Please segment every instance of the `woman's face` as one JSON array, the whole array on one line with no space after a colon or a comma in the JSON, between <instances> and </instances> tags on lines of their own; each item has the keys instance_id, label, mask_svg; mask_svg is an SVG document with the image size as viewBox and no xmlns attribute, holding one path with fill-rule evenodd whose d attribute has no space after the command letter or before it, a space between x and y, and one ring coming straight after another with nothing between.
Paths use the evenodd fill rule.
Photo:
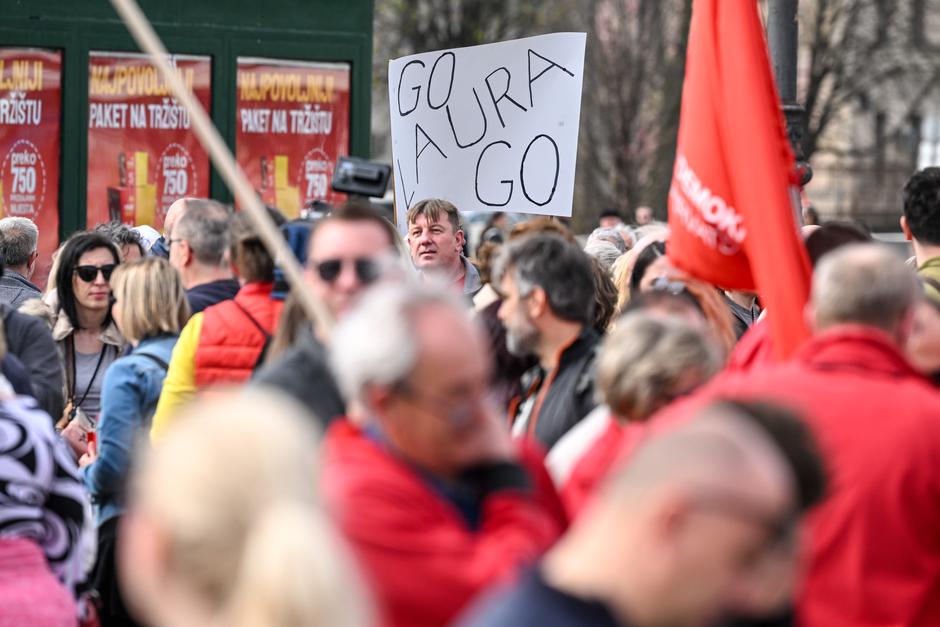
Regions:
<instances>
[{"instance_id":1,"label":"woman's face","mask_svg":"<svg viewBox=\"0 0 940 627\"><path fill-rule=\"evenodd\" d=\"M78 268L85 267L115 266L115 262L111 252L106 248L97 248L87 251L81 255L72 274L73 289L77 305L88 310L98 311L107 309L109 305L110 291L109 281L105 278L104 274L100 269L95 272L92 280L86 281L80 276Z\"/></svg>"}]
</instances>

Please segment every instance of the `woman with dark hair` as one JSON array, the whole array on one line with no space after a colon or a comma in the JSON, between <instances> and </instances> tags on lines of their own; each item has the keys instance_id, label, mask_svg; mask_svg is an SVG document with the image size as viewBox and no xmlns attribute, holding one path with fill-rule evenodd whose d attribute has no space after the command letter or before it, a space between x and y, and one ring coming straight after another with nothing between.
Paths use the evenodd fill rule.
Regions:
<instances>
[{"instance_id":1,"label":"woman with dark hair","mask_svg":"<svg viewBox=\"0 0 940 627\"><path fill-rule=\"evenodd\" d=\"M110 239L99 233L82 232L74 235L66 242L59 255L55 279L56 289L45 296L46 303L52 307L55 317L53 336L59 347L64 362L66 385L66 406L60 428L71 422L75 425L65 433L77 453L84 453L85 432L94 428L100 406L101 387L105 372L110 364L120 356L125 341L112 320L110 278L121 259L118 249Z\"/></svg>"},{"instance_id":2,"label":"woman with dark hair","mask_svg":"<svg viewBox=\"0 0 940 627\"><path fill-rule=\"evenodd\" d=\"M630 297L635 297L641 292L649 289L657 278L666 275L671 268L666 253L666 243L657 240L648 246L637 256L629 282Z\"/></svg>"}]
</instances>

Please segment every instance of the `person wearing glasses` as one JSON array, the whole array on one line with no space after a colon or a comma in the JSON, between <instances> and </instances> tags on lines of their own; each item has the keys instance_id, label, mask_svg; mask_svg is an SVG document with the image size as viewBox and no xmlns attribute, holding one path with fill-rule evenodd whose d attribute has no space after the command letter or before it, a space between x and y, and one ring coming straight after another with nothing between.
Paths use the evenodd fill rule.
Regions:
<instances>
[{"instance_id":1,"label":"person wearing glasses","mask_svg":"<svg viewBox=\"0 0 940 627\"><path fill-rule=\"evenodd\" d=\"M800 526L802 518L825 494L827 479L818 447L808 428L793 413L765 403L717 402L707 405L684 423L650 437L640 445L626 464L613 473L590 508L574 522L570 531L544 556L539 565L510 588L494 592L456 624L462 627L508 627L517 625L617 627L663 625L690 627L701 625L757 624L785 609L799 573Z\"/></svg>"},{"instance_id":2,"label":"person wearing glasses","mask_svg":"<svg viewBox=\"0 0 940 627\"><path fill-rule=\"evenodd\" d=\"M98 540L97 558L92 583L100 598L103 625L136 624L128 615L117 579L115 567L115 548L118 541L118 524L125 507L125 485L136 440L148 427L162 389L172 351L180 331L189 318L189 310L179 275L165 259L149 256L141 260L121 265L112 276L113 299L112 312L115 322L123 335L134 347L130 353L114 362L105 374L97 441L79 461L85 485L94 505Z\"/></svg>"},{"instance_id":3,"label":"person wearing glasses","mask_svg":"<svg viewBox=\"0 0 940 627\"><path fill-rule=\"evenodd\" d=\"M274 285L274 260L266 249L247 214L239 213L230 221L229 254L232 266L242 286L234 299L222 301L192 316L183 329L172 356L152 425L151 436L156 442L169 428L178 409L196 394L216 386L245 383L265 360L267 348L276 330L284 302L271 298Z\"/></svg>"},{"instance_id":4,"label":"person wearing glasses","mask_svg":"<svg viewBox=\"0 0 940 627\"><path fill-rule=\"evenodd\" d=\"M381 278L386 278L394 268L403 269L398 246L400 239L393 225L377 213L368 203L350 201L312 225L304 276L307 284L336 320L342 318L355 303L365 289ZM272 387L293 397L305 406L324 426L345 414L345 405L328 367L323 336L307 322L305 315L289 315L299 305L294 298L288 298L279 326L271 345L273 360L259 371L253 382L258 385ZM280 345L287 345L282 353L275 357L275 349Z\"/></svg>"},{"instance_id":5,"label":"person wearing glasses","mask_svg":"<svg viewBox=\"0 0 940 627\"><path fill-rule=\"evenodd\" d=\"M241 286L235 278L227 258L229 230L231 213L227 207L215 201L190 198L183 201L173 224L167 228L167 245L170 264L180 273L192 314L196 314L217 303L234 298Z\"/></svg>"},{"instance_id":6,"label":"person wearing glasses","mask_svg":"<svg viewBox=\"0 0 940 627\"><path fill-rule=\"evenodd\" d=\"M86 433L94 428L100 408L101 392L105 371L120 355L126 343L112 319L110 280L113 272L121 261L120 252L112 241L101 233L81 232L70 237L59 254L55 281L56 289L44 297L56 315L52 334L59 347L64 362L66 387L65 393L66 405L59 427L65 429L64 433L78 455L84 453Z\"/></svg>"},{"instance_id":7,"label":"person wearing glasses","mask_svg":"<svg viewBox=\"0 0 940 627\"><path fill-rule=\"evenodd\" d=\"M523 566L534 562L563 531L566 521L539 452L529 441L513 442L490 393L490 360L482 330L471 320L462 296L438 285L385 283L370 289L338 323L331 339L331 365L350 406L348 419L333 421L324 437L321 482L327 508L356 553L379 604L382 625L393 627L440 627L449 623L478 593L491 584L513 578Z\"/></svg>"}]
</instances>

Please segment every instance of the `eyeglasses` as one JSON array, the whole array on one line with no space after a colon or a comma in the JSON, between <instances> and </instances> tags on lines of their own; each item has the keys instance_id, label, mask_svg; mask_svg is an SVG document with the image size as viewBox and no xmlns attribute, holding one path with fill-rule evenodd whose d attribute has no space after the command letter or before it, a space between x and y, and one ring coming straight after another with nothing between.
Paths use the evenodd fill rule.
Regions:
<instances>
[{"instance_id":1,"label":"eyeglasses","mask_svg":"<svg viewBox=\"0 0 940 627\"><path fill-rule=\"evenodd\" d=\"M101 266L87 265L77 266L74 271L82 281L89 283L93 282L97 277L99 272L101 273L105 281L109 281L112 274L117 264L106 264Z\"/></svg>"},{"instance_id":2,"label":"eyeglasses","mask_svg":"<svg viewBox=\"0 0 940 627\"><path fill-rule=\"evenodd\" d=\"M376 260L366 257L361 258L347 259L336 258L324 260L320 262L310 262L309 266L315 269L321 279L327 283L333 283L340 275L344 264L349 263L353 264L355 273L359 282L363 284L368 284L373 282L379 278L380 274L380 268Z\"/></svg>"},{"instance_id":3,"label":"eyeglasses","mask_svg":"<svg viewBox=\"0 0 940 627\"><path fill-rule=\"evenodd\" d=\"M698 493L693 500L698 508L722 513L749 522L765 529L768 535L768 545L776 547L785 546L791 544L796 535L796 530L798 526L799 516L797 512L789 512L783 515L773 516L756 504L736 495L710 490Z\"/></svg>"},{"instance_id":4,"label":"eyeglasses","mask_svg":"<svg viewBox=\"0 0 940 627\"><path fill-rule=\"evenodd\" d=\"M475 416L482 410L497 407L496 395L488 391L485 395L465 396L458 398L453 398L417 388L405 382L401 382L396 387L397 391L401 397L406 399L413 405L417 405L419 397L424 397L427 401L421 404L433 409L433 413L438 414L452 425L458 427L470 424Z\"/></svg>"},{"instance_id":5,"label":"eyeglasses","mask_svg":"<svg viewBox=\"0 0 940 627\"><path fill-rule=\"evenodd\" d=\"M681 281L671 280L668 277L662 276L655 279L650 288L653 291L668 293L678 297L689 293L686 283Z\"/></svg>"}]
</instances>

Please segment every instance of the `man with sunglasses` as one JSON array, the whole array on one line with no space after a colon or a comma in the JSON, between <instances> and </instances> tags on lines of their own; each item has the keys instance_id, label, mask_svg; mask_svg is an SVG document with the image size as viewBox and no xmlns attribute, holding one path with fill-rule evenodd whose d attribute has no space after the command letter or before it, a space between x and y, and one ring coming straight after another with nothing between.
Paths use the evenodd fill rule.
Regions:
<instances>
[{"instance_id":1,"label":"man with sunglasses","mask_svg":"<svg viewBox=\"0 0 940 627\"><path fill-rule=\"evenodd\" d=\"M797 573L797 527L801 516L823 496L826 481L821 459L808 429L789 412L767 404L720 402L708 405L688 421L650 437L620 470L610 477L595 501L533 571L513 588L484 601L461 625L465 627L509 627L514 625L624 627L722 625L731 617L763 618L776 613L786 604Z\"/></svg>"},{"instance_id":2,"label":"man with sunglasses","mask_svg":"<svg viewBox=\"0 0 940 627\"><path fill-rule=\"evenodd\" d=\"M354 304L365 289L388 273L389 267L396 265L398 236L393 226L365 202L350 201L313 225L309 238L309 245L305 271L306 282L336 320L341 319ZM263 368L254 379L255 384L273 387L292 396L303 404L325 425L345 413L345 405L326 363L325 348L315 329L305 324L293 346L281 357Z\"/></svg>"},{"instance_id":3,"label":"man with sunglasses","mask_svg":"<svg viewBox=\"0 0 940 627\"><path fill-rule=\"evenodd\" d=\"M349 418L332 423L324 439L321 478L326 505L357 555L375 591L383 624L392 627L443 627L487 585L512 577L520 567L533 561L560 535L566 521L539 455L527 443L514 447L503 420L489 397L490 362L480 329L472 322L459 295L432 285L384 284L370 290L349 314L340 320L332 336L331 361L336 378L350 402Z\"/></svg>"}]
</instances>

